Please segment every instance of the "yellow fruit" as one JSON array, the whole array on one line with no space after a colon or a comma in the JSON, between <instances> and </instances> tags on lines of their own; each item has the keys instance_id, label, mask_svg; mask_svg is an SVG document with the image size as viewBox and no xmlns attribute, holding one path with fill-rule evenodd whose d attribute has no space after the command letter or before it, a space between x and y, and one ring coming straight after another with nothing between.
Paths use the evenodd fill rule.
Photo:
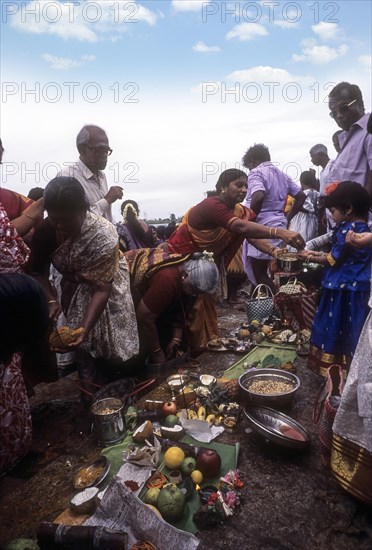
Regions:
<instances>
[{"instance_id":1,"label":"yellow fruit","mask_svg":"<svg viewBox=\"0 0 372 550\"><path fill-rule=\"evenodd\" d=\"M204 406L200 406L197 413L197 416L199 420L205 420L206 418L206 410Z\"/></svg>"},{"instance_id":2,"label":"yellow fruit","mask_svg":"<svg viewBox=\"0 0 372 550\"><path fill-rule=\"evenodd\" d=\"M164 457L164 461L167 468L171 469L175 469L181 466L182 463L185 458L185 454L179 447L173 446L175 447L171 447L165 452Z\"/></svg>"},{"instance_id":3,"label":"yellow fruit","mask_svg":"<svg viewBox=\"0 0 372 550\"><path fill-rule=\"evenodd\" d=\"M213 423L216 417L215 414L210 414L206 417L206 421L210 424L214 424Z\"/></svg>"},{"instance_id":4,"label":"yellow fruit","mask_svg":"<svg viewBox=\"0 0 372 550\"><path fill-rule=\"evenodd\" d=\"M198 416L196 412L192 410L188 410L188 419L198 419Z\"/></svg>"},{"instance_id":5,"label":"yellow fruit","mask_svg":"<svg viewBox=\"0 0 372 550\"><path fill-rule=\"evenodd\" d=\"M203 474L198 470L194 470L191 474L192 481L196 484L198 484L202 483L203 479Z\"/></svg>"},{"instance_id":6,"label":"yellow fruit","mask_svg":"<svg viewBox=\"0 0 372 550\"><path fill-rule=\"evenodd\" d=\"M251 323L252 326L256 328L259 327L260 323L258 320L252 320Z\"/></svg>"}]
</instances>

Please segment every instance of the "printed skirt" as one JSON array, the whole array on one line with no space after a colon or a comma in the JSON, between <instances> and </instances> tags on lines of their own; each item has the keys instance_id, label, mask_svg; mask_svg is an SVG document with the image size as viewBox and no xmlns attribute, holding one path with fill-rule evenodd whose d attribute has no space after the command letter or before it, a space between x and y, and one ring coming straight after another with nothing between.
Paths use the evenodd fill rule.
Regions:
<instances>
[{"instance_id":1,"label":"printed skirt","mask_svg":"<svg viewBox=\"0 0 372 550\"><path fill-rule=\"evenodd\" d=\"M346 439L336 434L333 434L331 456L331 470L337 481L344 489L358 499L372 506L372 454L365 449Z\"/></svg>"}]
</instances>

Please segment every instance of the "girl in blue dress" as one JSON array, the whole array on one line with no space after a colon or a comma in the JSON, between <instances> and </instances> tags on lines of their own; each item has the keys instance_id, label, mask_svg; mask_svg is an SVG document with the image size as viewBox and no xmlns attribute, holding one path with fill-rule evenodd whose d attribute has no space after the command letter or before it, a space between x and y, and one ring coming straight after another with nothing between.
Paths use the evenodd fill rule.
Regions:
<instances>
[{"instance_id":1,"label":"girl in blue dress","mask_svg":"<svg viewBox=\"0 0 372 550\"><path fill-rule=\"evenodd\" d=\"M346 375L364 323L369 310L368 303L370 287L372 248L368 246L357 248L350 246L346 241L347 234L350 230L356 233L370 232L367 222L370 204L370 198L367 192L359 183L346 181L338 184L326 198L326 207L330 209L335 225L331 252L302 251L299 255L308 262L315 262L326 266L319 305L314 321L310 342L308 361L308 368L325 377L328 367L335 363L341 365Z\"/></svg>"}]
</instances>

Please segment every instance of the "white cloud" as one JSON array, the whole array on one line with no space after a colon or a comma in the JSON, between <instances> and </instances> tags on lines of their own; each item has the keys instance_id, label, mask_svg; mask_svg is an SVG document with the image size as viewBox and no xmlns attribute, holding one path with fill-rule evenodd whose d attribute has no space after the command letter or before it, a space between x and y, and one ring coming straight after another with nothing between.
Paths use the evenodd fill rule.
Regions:
<instances>
[{"instance_id":1,"label":"white cloud","mask_svg":"<svg viewBox=\"0 0 372 550\"><path fill-rule=\"evenodd\" d=\"M92 55L84 55L82 56L81 57L81 58L83 61L90 62L94 61L96 58L96 56Z\"/></svg>"},{"instance_id":2,"label":"white cloud","mask_svg":"<svg viewBox=\"0 0 372 550\"><path fill-rule=\"evenodd\" d=\"M227 33L226 38L229 40L237 37L240 41L248 41L253 39L259 36L265 36L269 34L265 27L257 23L243 23L235 26L232 30Z\"/></svg>"},{"instance_id":3,"label":"white cloud","mask_svg":"<svg viewBox=\"0 0 372 550\"><path fill-rule=\"evenodd\" d=\"M315 45L302 48L303 53L301 55L295 54L292 55L292 60L296 62L302 62L306 61L315 65L325 65L339 58L346 54L349 49L347 45L343 44L338 49L327 46L323 46Z\"/></svg>"},{"instance_id":4,"label":"white cloud","mask_svg":"<svg viewBox=\"0 0 372 550\"><path fill-rule=\"evenodd\" d=\"M363 55L358 58L358 60L359 62L368 69L371 70L372 64L372 56L370 55Z\"/></svg>"},{"instance_id":5,"label":"white cloud","mask_svg":"<svg viewBox=\"0 0 372 550\"><path fill-rule=\"evenodd\" d=\"M340 37L341 31L337 23L323 22L323 21L315 25L312 25L313 32L319 36L321 40L325 41L330 40L334 40Z\"/></svg>"},{"instance_id":6,"label":"white cloud","mask_svg":"<svg viewBox=\"0 0 372 550\"><path fill-rule=\"evenodd\" d=\"M300 77L293 75L284 69L267 66L259 66L244 70L238 70L231 73L226 76L227 81L245 83L249 82L260 83L274 83L285 84L291 82L295 82L311 80L307 77Z\"/></svg>"},{"instance_id":7,"label":"white cloud","mask_svg":"<svg viewBox=\"0 0 372 550\"><path fill-rule=\"evenodd\" d=\"M276 18L273 22L274 24L282 28L283 29L293 29L297 27L299 22L287 20L281 19L283 20L277 19Z\"/></svg>"},{"instance_id":8,"label":"white cloud","mask_svg":"<svg viewBox=\"0 0 372 550\"><path fill-rule=\"evenodd\" d=\"M200 41L194 45L193 48L194 51L204 53L215 52L217 52L221 51L221 48L217 46L207 46L204 42Z\"/></svg>"},{"instance_id":9,"label":"white cloud","mask_svg":"<svg viewBox=\"0 0 372 550\"><path fill-rule=\"evenodd\" d=\"M60 57L45 53L41 56L45 61L49 63L49 65L52 69L61 70L67 70L78 67L82 66L86 62L92 62L97 58L93 55L87 55L81 56L80 60L76 59L72 59L67 57Z\"/></svg>"},{"instance_id":10,"label":"white cloud","mask_svg":"<svg viewBox=\"0 0 372 550\"><path fill-rule=\"evenodd\" d=\"M46 3L35 0L31 0L27 3L22 3L21 9L11 17L10 23L12 27L20 31L30 33L57 36L66 40L72 39L80 41L96 42L103 39L117 39L117 35L127 31L135 23L143 21L151 26L155 25L158 17L154 12L134 1L117 0L112 4L106 0L97 0L93 2L86 0L82 1L78 4L53 0Z\"/></svg>"},{"instance_id":11,"label":"white cloud","mask_svg":"<svg viewBox=\"0 0 372 550\"><path fill-rule=\"evenodd\" d=\"M203 8L203 4L205 5L209 3L210 0L172 0L172 8L176 11L191 11L195 12L199 11Z\"/></svg>"}]
</instances>

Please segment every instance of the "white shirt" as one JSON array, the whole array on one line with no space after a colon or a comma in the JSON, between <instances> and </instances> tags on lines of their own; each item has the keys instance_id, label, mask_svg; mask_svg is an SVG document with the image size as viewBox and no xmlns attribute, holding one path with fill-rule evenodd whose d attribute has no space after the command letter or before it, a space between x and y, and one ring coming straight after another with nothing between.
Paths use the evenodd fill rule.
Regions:
<instances>
[{"instance_id":1,"label":"white shirt","mask_svg":"<svg viewBox=\"0 0 372 550\"><path fill-rule=\"evenodd\" d=\"M325 196L325 190L326 186L330 183L332 183L332 179L330 179L330 174L332 166L334 162L334 160L329 160L327 164L321 172L320 172L319 176L320 188L319 190L320 196Z\"/></svg>"},{"instance_id":2,"label":"white shirt","mask_svg":"<svg viewBox=\"0 0 372 550\"><path fill-rule=\"evenodd\" d=\"M99 171L98 177L79 159L77 162L67 167L57 174L60 176L67 176L76 178L80 182L84 189L91 207L90 210L94 213L103 217L113 223L113 220L111 206L104 197L108 192L108 187L105 174L101 171Z\"/></svg>"}]
</instances>

